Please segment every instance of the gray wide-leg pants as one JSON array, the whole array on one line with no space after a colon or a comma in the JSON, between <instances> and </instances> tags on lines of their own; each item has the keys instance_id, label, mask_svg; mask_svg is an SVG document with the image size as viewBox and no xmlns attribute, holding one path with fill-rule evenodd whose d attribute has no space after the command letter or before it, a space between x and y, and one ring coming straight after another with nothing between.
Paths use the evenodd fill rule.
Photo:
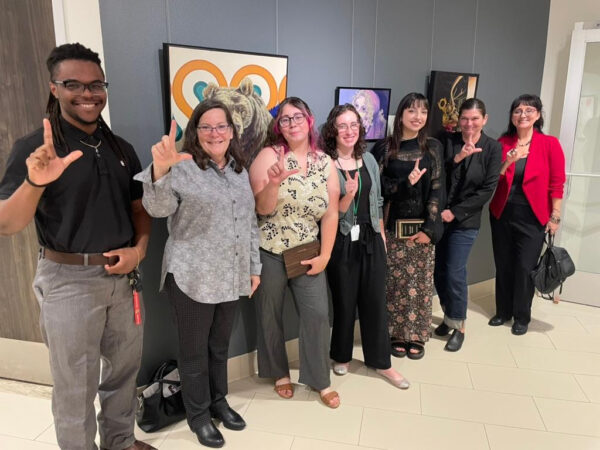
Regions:
<instances>
[{"instance_id":1,"label":"gray wide-leg pants","mask_svg":"<svg viewBox=\"0 0 600 450\"><path fill-rule=\"evenodd\" d=\"M79 266L59 264L45 259L40 259L33 285L41 309L40 322L43 338L49 350L51 371L54 383L52 406L58 443L61 449L76 450L86 450L95 449L96 421L94 403L95 395L99 394L101 409L98 418L101 448L120 450L132 445L135 440L133 431L136 407L136 378L140 365L142 345L143 325L134 324L132 290L125 275L108 275L102 266Z\"/></svg>"},{"instance_id":2,"label":"gray wide-leg pants","mask_svg":"<svg viewBox=\"0 0 600 450\"><path fill-rule=\"evenodd\" d=\"M283 328L283 308L286 290L288 284L291 289L299 318L299 343L300 371L299 382L320 390L330 387L329 349L330 329L329 324L327 286L325 271L315 276L303 275L290 280L287 277L282 257L260 250L262 266L261 282L254 297L257 315L257 358L260 377L279 378L288 376L289 370Z\"/></svg>"}]
</instances>

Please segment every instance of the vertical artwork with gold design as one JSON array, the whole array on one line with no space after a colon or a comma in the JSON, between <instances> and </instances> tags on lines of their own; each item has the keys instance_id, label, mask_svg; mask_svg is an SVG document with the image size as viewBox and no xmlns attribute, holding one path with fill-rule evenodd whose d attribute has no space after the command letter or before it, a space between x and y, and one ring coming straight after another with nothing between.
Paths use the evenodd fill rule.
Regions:
<instances>
[{"instance_id":1,"label":"vertical artwork with gold design","mask_svg":"<svg viewBox=\"0 0 600 450\"><path fill-rule=\"evenodd\" d=\"M431 136L437 136L443 131L459 131L458 122L458 112L461 105L465 100L476 96L479 74L436 71L432 71L429 82L428 97L430 105L429 131Z\"/></svg>"},{"instance_id":2,"label":"vertical artwork with gold design","mask_svg":"<svg viewBox=\"0 0 600 450\"><path fill-rule=\"evenodd\" d=\"M243 148L248 160L252 159L264 143L268 133L268 127L280 104L287 95L287 56L273 55L177 45L164 43L163 54L165 66L165 87L166 125L174 118L177 123L177 143L181 146L184 130L195 106L204 99L213 99L221 101L229 108Z\"/></svg>"}]
</instances>

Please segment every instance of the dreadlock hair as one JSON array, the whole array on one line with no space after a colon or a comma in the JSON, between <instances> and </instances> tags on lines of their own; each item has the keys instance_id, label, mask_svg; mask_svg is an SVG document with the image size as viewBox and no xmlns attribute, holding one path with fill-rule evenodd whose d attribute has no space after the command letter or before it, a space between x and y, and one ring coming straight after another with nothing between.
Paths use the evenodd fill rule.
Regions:
<instances>
[{"instance_id":1,"label":"dreadlock hair","mask_svg":"<svg viewBox=\"0 0 600 450\"><path fill-rule=\"evenodd\" d=\"M64 44L53 49L47 59L46 63L50 76L50 81L54 80L55 75L58 67L61 62L67 60L73 60L88 61L97 64L104 76L101 65L101 61L97 53L79 43L73 43L71 44ZM65 149L68 154L71 150L65 139L60 123L61 109L58 99L50 91L46 109L52 129L54 144ZM104 133L107 137L111 148L122 162L127 166L127 160L123 151L115 135L113 134L108 125L100 115L97 121L98 126Z\"/></svg>"}]
</instances>

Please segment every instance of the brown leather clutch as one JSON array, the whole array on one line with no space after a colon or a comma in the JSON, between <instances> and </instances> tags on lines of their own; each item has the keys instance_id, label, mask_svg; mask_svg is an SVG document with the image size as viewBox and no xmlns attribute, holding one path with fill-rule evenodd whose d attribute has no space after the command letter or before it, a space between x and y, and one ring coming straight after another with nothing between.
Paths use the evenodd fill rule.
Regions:
<instances>
[{"instance_id":1,"label":"brown leather clutch","mask_svg":"<svg viewBox=\"0 0 600 450\"><path fill-rule=\"evenodd\" d=\"M306 260L312 259L320 254L320 242L317 240L312 242L300 245L284 251L282 254L284 261L286 272L289 279L297 277L306 273L310 269L310 265L303 265L299 262Z\"/></svg>"},{"instance_id":2,"label":"brown leather clutch","mask_svg":"<svg viewBox=\"0 0 600 450\"><path fill-rule=\"evenodd\" d=\"M396 239L406 239L411 236L415 234L420 230L421 226L425 221L421 219L404 219L400 220L396 220Z\"/></svg>"}]
</instances>

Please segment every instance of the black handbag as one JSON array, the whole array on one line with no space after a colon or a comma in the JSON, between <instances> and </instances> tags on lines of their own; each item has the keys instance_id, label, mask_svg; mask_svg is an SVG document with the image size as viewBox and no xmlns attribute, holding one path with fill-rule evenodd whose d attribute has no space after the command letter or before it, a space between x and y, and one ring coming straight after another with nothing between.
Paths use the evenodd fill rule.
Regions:
<instances>
[{"instance_id":1,"label":"black handbag","mask_svg":"<svg viewBox=\"0 0 600 450\"><path fill-rule=\"evenodd\" d=\"M546 249L540 257L537 265L530 275L536 288L544 299L552 300L554 296L553 294L556 289L560 287L560 292L562 292L562 285L567 278L575 273L575 265L565 248L554 246L554 236L549 233L546 236Z\"/></svg>"},{"instance_id":2,"label":"black handbag","mask_svg":"<svg viewBox=\"0 0 600 450\"><path fill-rule=\"evenodd\" d=\"M183 420L186 414L181 391L181 384L176 362L172 360L161 364L155 372L149 385L138 397L139 407L135 417L139 428L146 432L155 432L173 423Z\"/></svg>"}]
</instances>

